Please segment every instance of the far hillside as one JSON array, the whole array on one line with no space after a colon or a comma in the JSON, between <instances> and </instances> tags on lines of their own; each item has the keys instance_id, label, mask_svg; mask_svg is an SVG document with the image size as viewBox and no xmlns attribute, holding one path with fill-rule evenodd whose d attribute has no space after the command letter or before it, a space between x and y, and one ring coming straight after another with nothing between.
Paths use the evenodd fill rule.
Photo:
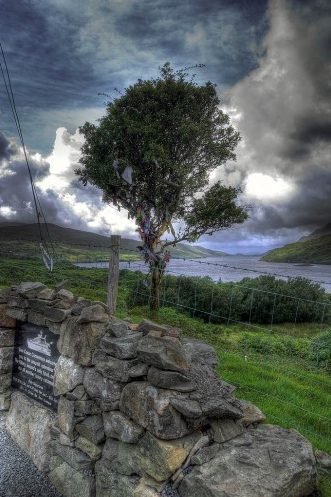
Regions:
<instances>
[{"instance_id":1,"label":"far hillside","mask_svg":"<svg viewBox=\"0 0 331 497\"><path fill-rule=\"evenodd\" d=\"M108 258L109 254L110 237L90 232L67 228L62 227L54 224L48 224L48 229L57 253L65 256L72 260L87 260L91 258L95 260L104 260ZM38 242L39 238L39 231L38 224L8 223L0 223L0 255L4 256L19 257L33 257L39 254ZM193 246L181 243L175 247L171 247L170 251L173 257L199 258L228 255L223 252L213 251L197 245ZM121 258L125 260L139 258L137 247L141 243L137 240L126 238L122 238L121 243ZM42 225L42 230L46 240L48 239L45 226L46 225Z\"/></svg>"},{"instance_id":2,"label":"far hillside","mask_svg":"<svg viewBox=\"0 0 331 497\"><path fill-rule=\"evenodd\" d=\"M282 247L270 251L262 257L262 260L270 262L302 263L317 264L331 264L331 223L300 239L298 242L289 244Z\"/></svg>"}]
</instances>

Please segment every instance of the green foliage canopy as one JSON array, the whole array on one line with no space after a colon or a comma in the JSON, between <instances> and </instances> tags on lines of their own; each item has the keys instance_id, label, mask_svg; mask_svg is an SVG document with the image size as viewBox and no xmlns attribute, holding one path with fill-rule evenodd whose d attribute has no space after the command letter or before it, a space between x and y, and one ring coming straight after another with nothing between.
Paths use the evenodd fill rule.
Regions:
<instances>
[{"instance_id":1,"label":"green foliage canopy","mask_svg":"<svg viewBox=\"0 0 331 497\"><path fill-rule=\"evenodd\" d=\"M151 229L155 236L150 246L151 251L167 231L172 233L174 240L163 245L185 240L194 241L204 234L209 234L245 220L247 215L244 209L236 205L238 189L224 186L219 182L209 187L209 174L228 160L235 160L234 150L240 138L229 122L229 118L220 108L220 102L213 84L209 82L200 86L183 71L174 71L168 62L161 68L159 77L147 80L139 80L128 88L122 96L107 104L106 112L97 125L86 123L80 129L86 140L82 148L81 167L76 171L84 185L90 183L102 189L105 202L112 203L128 210L130 216L140 223L138 211L142 205L151 222ZM132 168L132 185L123 180L122 173L128 166ZM180 228L175 232L172 225L173 221L180 221Z\"/></svg>"}]
</instances>

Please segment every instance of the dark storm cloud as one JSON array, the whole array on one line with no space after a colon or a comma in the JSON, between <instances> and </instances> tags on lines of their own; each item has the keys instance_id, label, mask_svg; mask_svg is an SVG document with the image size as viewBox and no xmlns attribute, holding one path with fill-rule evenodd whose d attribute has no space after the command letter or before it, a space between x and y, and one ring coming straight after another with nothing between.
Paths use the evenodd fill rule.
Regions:
<instances>
[{"instance_id":1,"label":"dark storm cloud","mask_svg":"<svg viewBox=\"0 0 331 497\"><path fill-rule=\"evenodd\" d=\"M63 143L72 149L72 168L76 163L80 144L72 132L86 120L93 121L103 113L105 96L97 96L97 92L105 92L116 98L115 86L121 91L137 79L156 76L158 66L169 60L178 68L204 62L208 67L197 72L198 81L213 80L225 95L223 100L243 138L238 150L238 161L228 165L221 177L227 184L241 184L244 191L247 179L254 173L262 173L276 179L280 177L291 186L287 194L276 198L243 197L243 202L252 205L250 220L243 225L204 240L228 251L235 244L239 251L258 252L293 240L330 220L331 176L331 88L330 84L331 22L331 5L325 0L274 0L266 1L194 0L179 2L172 0L26 0L0 0L4 7L0 21L0 33L7 52L24 133L29 147L45 154L53 143L56 128L65 127L70 131L62 134ZM76 199L76 204L94 204L96 214L103 206L100 191L93 186L83 187L69 168L64 172L53 171L53 180L66 180L67 187L40 192L49 220L62 225L68 223L76 227L86 227L86 213L63 201L64 194ZM10 171L1 177L0 206L8 206L17 211L16 220L32 219L30 186L24 167L8 140L0 134L0 156L10 162ZM0 92L1 129L7 137L14 134L4 93ZM40 179L49 175L47 163L35 160L33 164L34 174ZM61 150L57 162L60 170Z\"/></svg>"},{"instance_id":2,"label":"dark storm cloud","mask_svg":"<svg viewBox=\"0 0 331 497\"><path fill-rule=\"evenodd\" d=\"M0 184L0 208L10 208L11 214L3 213L0 209L0 222L11 220L12 221L32 223L36 223L36 215L30 181L26 163L23 157L19 154L18 149L15 144L9 140L2 134L0 134L0 159L5 158L7 162L0 172L1 179ZM56 224L74 226L78 228L86 228L86 221L80 216L76 214L63 202L58 194L51 190L43 191L37 188L38 195L42 205L47 221ZM33 178L36 182L40 181L49 176L49 164L43 159L38 160L30 156L29 162Z\"/></svg>"},{"instance_id":3,"label":"dark storm cloud","mask_svg":"<svg viewBox=\"0 0 331 497\"><path fill-rule=\"evenodd\" d=\"M254 204L249 222L232 232L216 235L215 240L232 239L235 233L247 239L262 236L261 245L269 238L281 245L292 229L292 242L298 232L304 233L331 221L331 190L331 92L330 79L331 69L330 46L331 6L325 1L307 2L291 2L283 0L271 0L269 10L270 29L263 42L265 52L259 62L260 66L229 90L230 105L240 114L237 124L244 141L239 147L237 163L231 165L223 176L226 180L233 177L243 186L252 173L261 173L276 179L280 177L291 186L287 194L269 198L266 191L265 200L258 190L256 196L244 200Z\"/></svg>"},{"instance_id":4,"label":"dark storm cloud","mask_svg":"<svg viewBox=\"0 0 331 497\"><path fill-rule=\"evenodd\" d=\"M1 131L0 132L0 162L4 159L8 160L16 151L16 146L15 146L11 143L9 141Z\"/></svg>"},{"instance_id":5,"label":"dark storm cloud","mask_svg":"<svg viewBox=\"0 0 331 497\"><path fill-rule=\"evenodd\" d=\"M218 0L179 2L172 0L88 0L84 2L59 0L3 0L0 22L1 39L7 54L18 105L28 146L40 151L49 150L57 127L64 126L72 131L86 120L97 117L102 111L104 98L98 97L97 92L111 92L114 87L122 89L139 77L154 76L158 66L169 60L179 67L201 63L207 64L207 68L200 74L203 80L211 79L222 86L233 84L256 65L259 42L266 26L265 21L266 1L240 1ZM4 130L14 131L3 92L0 97L0 109L6 109Z\"/></svg>"}]
</instances>

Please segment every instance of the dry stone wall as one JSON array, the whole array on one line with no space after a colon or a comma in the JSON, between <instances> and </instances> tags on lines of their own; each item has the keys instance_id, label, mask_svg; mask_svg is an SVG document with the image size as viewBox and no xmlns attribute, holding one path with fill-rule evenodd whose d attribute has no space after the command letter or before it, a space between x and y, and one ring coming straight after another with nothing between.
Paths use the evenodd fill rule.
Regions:
<instances>
[{"instance_id":1,"label":"dry stone wall","mask_svg":"<svg viewBox=\"0 0 331 497\"><path fill-rule=\"evenodd\" d=\"M14 438L65 497L224 497L305 497L311 495L316 485L316 464L311 445L295 431L261 423L266 419L258 408L235 397L235 388L220 379L217 373L217 357L212 347L196 340L181 338L179 330L144 320L138 327L109 315L107 307L102 303L74 297L68 289L60 287L50 290L40 283L27 282L2 292L0 308L1 323L0 338L0 409L10 408L7 418L7 429ZM10 397L11 367L14 348L15 319L39 326L46 326L54 335L60 355L54 370L54 394L58 400L57 412L53 412L17 389Z\"/></svg>"}]
</instances>

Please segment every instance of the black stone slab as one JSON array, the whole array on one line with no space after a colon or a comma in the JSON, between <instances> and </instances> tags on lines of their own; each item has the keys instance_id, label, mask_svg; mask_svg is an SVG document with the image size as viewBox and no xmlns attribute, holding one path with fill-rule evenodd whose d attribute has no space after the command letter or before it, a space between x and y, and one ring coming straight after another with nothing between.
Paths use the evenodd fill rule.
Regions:
<instances>
[{"instance_id":1,"label":"black stone slab","mask_svg":"<svg viewBox=\"0 0 331 497\"><path fill-rule=\"evenodd\" d=\"M18 323L15 335L13 372L12 386L43 405L55 411L57 410L58 399L54 395L53 391L54 373L54 369L60 355L56 346L57 338L48 328L26 323Z\"/></svg>"}]
</instances>

